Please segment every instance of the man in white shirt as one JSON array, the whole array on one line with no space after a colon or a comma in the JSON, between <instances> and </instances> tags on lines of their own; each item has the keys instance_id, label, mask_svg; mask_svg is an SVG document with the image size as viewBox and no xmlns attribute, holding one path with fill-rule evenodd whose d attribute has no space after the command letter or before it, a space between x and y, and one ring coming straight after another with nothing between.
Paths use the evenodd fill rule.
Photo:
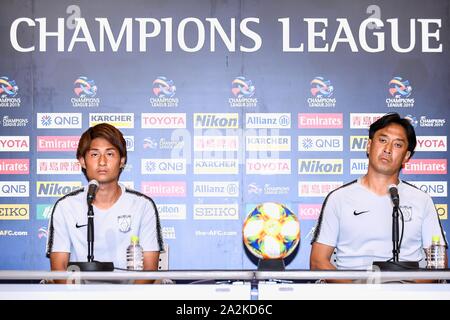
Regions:
<instances>
[{"instance_id":1,"label":"man in white shirt","mask_svg":"<svg viewBox=\"0 0 450 320\"><path fill-rule=\"evenodd\" d=\"M94 257L96 261L112 261L117 268L126 268L126 248L131 242L131 235L138 236L144 252L144 270L158 270L159 253L163 250L163 244L158 214L155 204L152 199L136 191L128 189L118 183L119 177L127 161L126 143L121 132L112 125L103 123L90 128L81 136L76 155L81 165L83 172L88 180L96 180L99 184L93 203L95 232L94 251ZM50 259L51 270L60 271L65 271L70 261L87 261L88 248L87 239L87 188L82 188L59 199L54 206L49 223L49 236L47 246L47 255Z\"/></svg>"},{"instance_id":2,"label":"man in white shirt","mask_svg":"<svg viewBox=\"0 0 450 320\"><path fill-rule=\"evenodd\" d=\"M397 185L400 199L400 208L404 214L404 231L399 257L399 261L419 261L424 259L424 249L430 246L433 235L438 235L447 247L447 243L431 197L408 183L399 180L400 170L413 154L416 144L416 138L414 129L407 119L403 119L396 113L391 113L380 118L370 126L367 153L369 161L367 174L333 191L325 199L312 242L310 265L311 270L332 270L339 269L366 270L371 268L373 261L388 261L392 256L392 204L388 189L391 184ZM336 267L331 263L330 258L336 248Z\"/></svg>"}]
</instances>

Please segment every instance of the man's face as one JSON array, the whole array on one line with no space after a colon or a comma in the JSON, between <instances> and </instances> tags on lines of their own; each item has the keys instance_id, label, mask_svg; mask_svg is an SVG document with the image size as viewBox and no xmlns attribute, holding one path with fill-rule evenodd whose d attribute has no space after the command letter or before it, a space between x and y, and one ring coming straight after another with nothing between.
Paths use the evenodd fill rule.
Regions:
<instances>
[{"instance_id":1,"label":"man's face","mask_svg":"<svg viewBox=\"0 0 450 320\"><path fill-rule=\"evenodd\" d=\"M408 142L405 129L400 125L394 123L389 125L384 128L377 131L374 135L373 139L369 139L367 147L367 152L369 156L369 169L381 174L388 175L396 175L403 166L409 159L411 154L407 149L408 147Z\"/></svg>"},{"instance_id":2,"label":"man's face","mask_svg":"<svg viewBox=\"0 0 450 320\"><path fill-rule=\"evenodd\" d=\"M125 158L120 156L119 150L104 138L96 138L92 140L90 147L83 158L78 159L81 165L86 171L89 180L96 179L100 184L110 183L118 180L121 166L122 168L125 163Z\"/></svg>"}]
</instances>

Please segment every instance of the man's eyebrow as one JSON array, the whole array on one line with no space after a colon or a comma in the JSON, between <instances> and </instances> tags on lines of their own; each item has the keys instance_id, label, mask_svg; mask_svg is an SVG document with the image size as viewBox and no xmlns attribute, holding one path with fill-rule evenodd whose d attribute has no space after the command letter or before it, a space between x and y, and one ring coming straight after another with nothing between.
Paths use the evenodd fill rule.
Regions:
<instances>
[{"instance_id":1,"label":"man's eyebrow","mask_svg":"<svg viewBox=\"0 0 450 320\"><path fill-rule=\"evenodd\" d=\"M395 138L394 140L406 142L406 140L402 138ZM384 134L380 134L379 137L391 137L388 135Z\"/></svg>"}]
</instances>

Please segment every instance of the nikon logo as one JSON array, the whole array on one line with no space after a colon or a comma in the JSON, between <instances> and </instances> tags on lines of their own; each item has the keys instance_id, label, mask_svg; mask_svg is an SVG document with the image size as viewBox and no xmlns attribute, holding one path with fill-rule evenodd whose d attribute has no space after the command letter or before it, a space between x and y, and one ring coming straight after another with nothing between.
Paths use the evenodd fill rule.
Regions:
<instances>
[{"instance_id":1,"label":"nikon logo","mask_svg":"<svg viewBox=\"0 0 450 320\"><path fill-rule=\"evenodd\" d=\"M81 182L74 181L72 182L37 182L37 197L61 197L69 193L78 189L82 186Z\"/></svg>"},{"instance_id":2,"label":"nikon logo","mask_svg":"<svg viewBox=\"0 0 450 320\"><path fill-rule=\"evenodd\" d=\"M343 174L343 159L299 159L298 164L298 174Z\"/></svg>"},{"instance_id":3,"label":"nikon logo","mask_svg":"<svg viewBox=\"0 0 450 320\"><path fill-rule=\"evenodd\" d=\"M367 147L368 140L368 136L351 136L350 139L350 150L353 151L366 151Z\"/></svg>"},{"instance_id":4,"label":"nikon logo","mask_svg":"<svg viewBox=\"0 0 450 320\"><path fill-rule=\"evenodd\" d=\"M194 129L203 128L224 128L222 129L231 128L238 128L238 120L239 115L236 113L194 113Z\"/></svg>"},{"instance_id":5,"label":"nikon logo","mask_svg":"<svg viewBox=\"0 0 450 320\"><path fill-rule=\"evenodd\" d=\"M29 220L29 205L27 204L1 204L0 207L0 220Z\"/></svg>"}]
</instances>

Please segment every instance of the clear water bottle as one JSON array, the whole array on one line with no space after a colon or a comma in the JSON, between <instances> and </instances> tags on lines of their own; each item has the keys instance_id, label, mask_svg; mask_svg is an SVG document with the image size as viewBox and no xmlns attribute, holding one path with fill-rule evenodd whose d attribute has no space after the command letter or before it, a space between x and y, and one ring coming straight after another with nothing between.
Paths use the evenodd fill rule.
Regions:
<instances>
[{"instance_id":1,"label":"clear water bottle","mask_svg":"<svg viewBox=\"0 0 450 320\"><path fill-rule=\"evenodd\" d=\"M440 243L440 236L436 235L432 237L432 242L431 246L427 249L427 268L430 269L444 269L445 267L445 253L446 249L445 246Z\"/></svg>"},{"instance_id":2,"label":"clear water bottle","mask_svg":"<svg viewBox=\"0 0 450 320\"><path fill-rule=\"evenodd\" d=\"M127 251L127 270L143 270L143 248L140 246L139 241L139 237L133 235L131 238L131 244L128 246Z\"/></svg>"}]
</instances>

